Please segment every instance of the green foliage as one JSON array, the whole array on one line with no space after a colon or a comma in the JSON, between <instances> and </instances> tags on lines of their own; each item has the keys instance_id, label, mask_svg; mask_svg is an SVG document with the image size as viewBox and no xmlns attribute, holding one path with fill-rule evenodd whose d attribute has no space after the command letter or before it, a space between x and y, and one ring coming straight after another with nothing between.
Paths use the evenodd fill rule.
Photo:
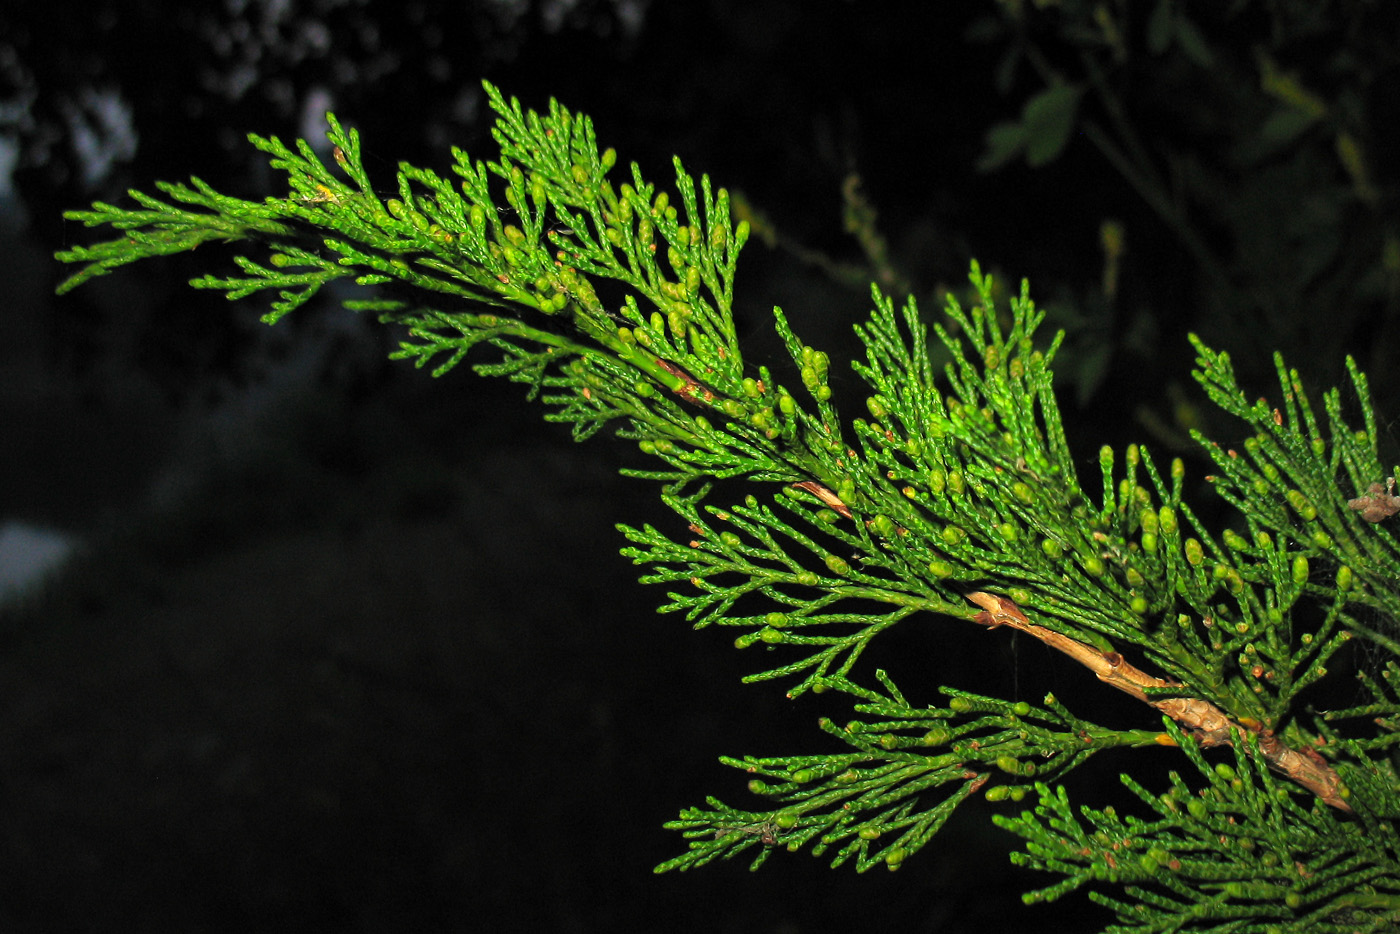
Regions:
<instances>
[{"instance_id":1,"label":"green foliage","mask_svg":"<svg viewBox=\"0 0 1400 934\"><path fill-rule=\"evenodd\" d=\"M1156 795L1127 775L1122 781L1143 803L1150 817L1119 816L1113 808L1083 808L1077 815L1063 790L1038 785L1039 803L1033 812L993 820L1027 841L1026 851L1012 855L1016 863L1066 876L1060 883L1024 896L1027 902L1050 900L1081 886L1106 883L1121 890L1123 898L1092 891L1090 897L1119 914L1113 931L1161 931L1186 927L1265 932L1360 931L1394 930L1400 899L1393 888L1400 847L1391 824L1366 814L1351 822L1336 821L1328 811L1302 799L1263 765L1256 736L1236 744L1233 761L1211 765L1174 725L1168 725L1200 777L1195 789L1173 771L1168 791Z\"/></svg>"},{"instance_id":2,"label":"green foliage","mask_svg":"<svg viewBox=\"0 0 1400 934\"><path fill-rule=\"evenodd\" d=\"M59 254L83 267L63 289L137 259L229 239L261 258L237 257L238 274L194 279L233 298L273 290L271 323L338 278L376 290L346 302L407 334L397 356L442 375L473 352L477 372L522 382L582 439L610 423L650 462L630 475L659 482L674 525L621 529L645 582L675 586L662 607L697 626L734 626L737 648L763 645L775 659L746 680L785 682L789 694L839 692L853 697L856 720L819 723L846 751L722 760L754 776L749 787L771 805L744 811L714 799L673 821L689 849L657 870L685 869L744 853L758 866L779 846L831 856L833 864L898 868L930 841L956 806L977 793L992 802L1037 799L1036 810L997 821L1026 842L1016 860L1063 878L1031 899L1087 888L1120 915L1117 930L1377 930L1400 920L1400 856L1394 848L1397 643L1391 636L1400 553L1384 522L1400 508L1381 465L1366 378L1349 364L1362 427L1348 423L1337 389L1325 394L1319 420L1295 373L1279 362L1279 403L1248 403L1225 356L1198 343L1199 380L1222 410L1242 420L1243 453L1201 439L1220 469L1213 483L1238 520L1217 533L1185 502L1185 464L1158 465L1145 448L1103 449L1087 484L1066 438L1051 381L1058 339L1036 342L1043 318L1026 289L999 305L992 280L973 264L968 307L953 297L934 333L952 362L937 372L920 311L875 291L873 315L856 329L868 353L852 367L867 386L864 416L844 421L836 408L827 354L802 343L779 309L773 319L792 362L792 388L743 361L732 314L734 268L748 225L732 223L727 194L677 167L673 192L657 190L636 166L616 185L614 152L598 149L590 121L554 103L541 115L489 88L500 158L485 163L453 151L454 180L401 164L394 198L383 199L363 169L357 133L330 119L334 170L307 144L251 137L287 177L291 192L256 203L223 196L201 183L160 186L173 205L133 192L139 211L101 205L68 216L123 232L116 240ZM1081 718L1051 696L1040 707L943 686L941 706L910 702L884 670L868 679L857 664L871 641L894 626L936 616L940 627L1010 627L1044 643L1153 709L1137 729L1112 729ZM1178 746L1196 774L1125 778L1147 817L1071 807L1060 780L1104 749ZM1356 709L1311 712L1301 698L1353 638L1384 664L1363 680L1374 701ZM1211 747L1230 747L1231 762L1207 762Z\"/></svg>"}]
</instances>

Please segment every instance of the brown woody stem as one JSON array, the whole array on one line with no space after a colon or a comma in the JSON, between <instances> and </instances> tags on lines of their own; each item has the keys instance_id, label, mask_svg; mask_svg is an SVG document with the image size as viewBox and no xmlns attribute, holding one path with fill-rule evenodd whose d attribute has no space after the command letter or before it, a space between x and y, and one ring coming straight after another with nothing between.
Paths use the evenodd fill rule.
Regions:
<instances>
[{"instance_id":1,"label":"brown woody stem","mask_svg":"<svg viewBox=\"0 0 1400 934\"><path fill-rule=\"evenodd\" d=\"M1288 746L1270 730L1233 721L1215 705L1202 699L1188 697L1148 698L1147 689L1185 687L1179 683L1152 676L1128 662L1117 652L1107 652L1030 622L1016 603L1002 596L980 591L968 595L968 599L984 609L973 620L988 627L1008 626L1022 632L1067 655L1093 672L1098 679L1157 709L1191 732L1203 746L1233 745L1235 734L1248 730L1258 735L1260 751L1271 768L1315 794L1326 804L1347 812L1353 811L1343 798L1341 779L1321 756L1311 750L1300 752Z\"/></svg>"}]
</instances>

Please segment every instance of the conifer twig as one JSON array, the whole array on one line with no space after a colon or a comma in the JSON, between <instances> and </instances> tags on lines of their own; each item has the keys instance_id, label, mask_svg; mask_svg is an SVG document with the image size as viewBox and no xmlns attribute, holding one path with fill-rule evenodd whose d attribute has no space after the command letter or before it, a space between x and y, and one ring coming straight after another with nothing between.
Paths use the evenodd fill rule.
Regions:
<instances>
[{"instance_id":1,"label":"conifer twig","mask_svg":"<svg viewBox=\"0 0 1400 934\"><path fill-rule=\"evenodd\" d=\"M1116 652L1106 652L1060 633L1033 624L1013 601L999 595L978 591L968 595L968 600L984 608L972 620L988 627L1010 626L1067 655L1093 672L1098 679L1152 706L1186 728L1206 747L1233 745L1237 735L1248 729L1259 735L1259 747L1270 767L1317 795L1325 803L1346 812L1353 811L1342 795L1342 783L1336 772L1315 752L1298 752L1287 745L1270 730L1234 722L1214 704L1199 698L1182 697L1152 698L1147 691L1185 686L1177 682L1152 676L1133 665Z\"/></svg>"}]
</instances>

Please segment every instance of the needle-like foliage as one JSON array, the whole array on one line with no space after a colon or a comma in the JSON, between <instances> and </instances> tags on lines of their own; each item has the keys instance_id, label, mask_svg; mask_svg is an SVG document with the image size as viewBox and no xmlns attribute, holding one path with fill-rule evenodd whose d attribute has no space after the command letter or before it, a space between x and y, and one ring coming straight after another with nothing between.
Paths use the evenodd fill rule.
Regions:
<instances>
[{"instance_id":1,"label":"needle-like foliage","mask_svg":"<svg viewBox=\"0 0 1400 934\"><path fill-rule=\"evenodd\" d=\"M856 329L867 353L853 368L868 388L859 419L838 414L826 354L802 342L779 309L773 319L793 364L784 376L745 363L733 319L734 272L748 225L732 221L727 194L675 165L674 188L660 191L634 164L620 182L613 150L599 150L590 121L555 104L535 114L488 85L500 155L484 163L454 149L450 177L403 164L388 199L364 171L358 135L330 117L330 166L307 143L250 137L286 177L290 191L258 202L225 197L203 182L158 185L166 200L134 192L135 209L98 204L69 218L121 231L116 239L58 254L81 267L61 291L133 261L223 240L238 244L237 270L193 280L235 298L271 291L270 324L339 279L367 288L346 304L407 332L397 356L442 375L472 353L476 372L522 382L582 439L609 424L650 461L631 475L658 482L675 522L621 530L644 581L669 587L662 609L699 626L733 627L736 646L769 648L750 681L780 681L790 695L841 691L855 699L853 720L819 722L847 751L722 760L748 773L760 806L741 810L715 799L672 822L689 846L658 872L743 855L756 867L779 848L828 856L833 864L901 866L968 796L1037 805L997 822L1025 841L1015 860L1061 877L1030 900L1087 888L1120 918L1112 930L1310 931L1391 929L1400 923L1400 859L1392 823L1400 813L1395 770L1400 552L1388 526L1400 503L1380 462L1366 378L1350 366L1359 427L1346 419L1339 390L1325 393L1320 414L1281 359L1276 401L1248 402L1225 356L1200 344L1198 379L1218 406L1243 421L1237 450L1200 439L1219 466L1213 483L1238 520L1217 532L1186 503L1183 462L1160 464L1142 446L1102 450L1087 479L1067 442L1051 381L1057 338L1042 341L1028 289L998 307L990 279L972 266L970 302L951 298L932 334L915 304L873 293L874 313ZM1144 705L1139 727L1115 730L1086 720L1050 695L1039 706L944 685L935 703L907 699L888 674L858 664L870 642L895 625L1010 628L1045 643ZM1179 747L1182 772L1123 776L1143 804L1140 817L1072 806L1059 780L1107 748ZM1351 639L1366 642L1365 706L1314 712L1300 698ZM952 362L936 368L931 337Z\"/></svg>"}]
</instances>

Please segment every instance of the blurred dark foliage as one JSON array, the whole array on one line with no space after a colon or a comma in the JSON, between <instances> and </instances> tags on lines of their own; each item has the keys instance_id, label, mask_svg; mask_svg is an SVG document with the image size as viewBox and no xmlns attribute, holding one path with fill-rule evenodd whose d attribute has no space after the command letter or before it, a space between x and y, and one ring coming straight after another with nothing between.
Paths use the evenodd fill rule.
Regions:
<instances>
[{"instance_id":1,"label":"blurred dark foliage","mask_svg":"<svg viewBox=\"0 0 1400 934\"><path fill-rule=\"evenodd\" d=\"M1400 400L1392 374L1400 358L1392 326L1400 309L1400 232L1396 100L1400 98L1400 9L1389 3L1300 0L1191 4L1162 0L1134 4L1089 2L1034 3L1000 0L970 32L1000 57L995 84L1011 99L1025 103L1019 118L993 126L981 164L989 172L1016 166L1044 179L1077 179L1065 187L1081 208L1119 221L1117 251L1097 288L1066 281L1055 284L1080 289L1078 307L1058 322L1069 326L1078 369L1067 371L1086 398L1106 374L1110 357L1125 352L1137 358L1139 398L1178 379L1188 363L1183 335L1190 331L1235 355L1247 385L1276 394L1271 355L1276 349L1314 386L1344 383L1343 356L1351 353L1373 378L1380 411L1394 413ZM1161 441L1180 446L1198 411L1183 410L1165 421L1143 418Z\"/></svg>"}]
</instances>

